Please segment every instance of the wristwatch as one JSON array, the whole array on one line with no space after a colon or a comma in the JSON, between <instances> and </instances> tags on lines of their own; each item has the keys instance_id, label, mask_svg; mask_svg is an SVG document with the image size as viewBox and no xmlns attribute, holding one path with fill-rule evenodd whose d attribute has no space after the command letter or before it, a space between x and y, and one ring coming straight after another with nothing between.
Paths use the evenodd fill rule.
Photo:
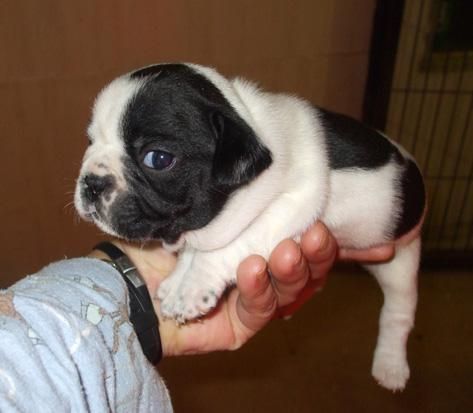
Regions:
<instances>
[{"instance_id":1,"label":"wristwatch","mask_svg":"<svg viewBox=\"0 0 473 413\"><path fill-rule=\"evenodd\" d=\"M146 285L138 271L134 265L123 251L109 242L101 242L94 247L95 250L100 250L108 256L111 260L103 260L111 265L119 272L126 283L129 293L129 319L133 326L143 351L148 360L155 366L162 358L162 346L159 331L159 321L154 310L153 304Z\"/></svg>"}]
</instances>

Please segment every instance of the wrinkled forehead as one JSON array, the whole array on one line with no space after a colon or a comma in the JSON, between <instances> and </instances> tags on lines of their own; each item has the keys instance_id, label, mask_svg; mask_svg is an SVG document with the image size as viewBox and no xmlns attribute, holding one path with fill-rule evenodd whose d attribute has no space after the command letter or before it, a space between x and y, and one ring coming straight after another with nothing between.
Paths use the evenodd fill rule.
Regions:
<instances>
[{"instance_id":1,"label":"wrinkled forehead","mask_svg":"<svg viewBox=\"0 0 473 413\"><path fill-rule=\"evenodd\" d=\"M105 144L112 143L118 138L121 138L121 132L123 117L128 106L131 101L141 88L143 80L131 78L127 76L123 76L114 80L101 91L97 97L93 108L92 119L87 131L91 139L95 142L100 142Z\"/></svg>"}]
</instances>

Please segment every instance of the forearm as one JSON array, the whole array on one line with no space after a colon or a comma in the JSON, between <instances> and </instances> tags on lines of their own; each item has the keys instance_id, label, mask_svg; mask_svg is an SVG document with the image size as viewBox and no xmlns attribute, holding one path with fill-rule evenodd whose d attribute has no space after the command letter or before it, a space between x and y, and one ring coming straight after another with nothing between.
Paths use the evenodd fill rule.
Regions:
<instances>
[{"instance_id":1,"label":"forearm","mask_svg":"<svg viewBox=\"0 0 473 413\"><path fill-rule=\"evenodd\" d=\"M127 300L125 283L112 267L97 260L83 258L64 261L48 266L37 274L24 279L3 293L1 311L0 363L4 380L0 380L0 386L6 386L6 391L0 399L0 410L8 410L12 405L25 412L32 409L61 407L55 411L65 411L64 407L68 406L73 410L80 410L85 406L94 411L145 411L152 406L170 410L168 394L154 369L145 359L128 318Z\"/></svg>"}]
</instances>

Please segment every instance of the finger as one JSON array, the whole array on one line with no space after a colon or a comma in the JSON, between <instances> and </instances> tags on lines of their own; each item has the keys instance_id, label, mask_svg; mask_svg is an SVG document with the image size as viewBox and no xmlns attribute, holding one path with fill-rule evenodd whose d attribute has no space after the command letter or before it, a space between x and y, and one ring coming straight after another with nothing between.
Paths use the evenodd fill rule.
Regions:
<instances>
[{"instance_id":1,"label":"finger","mask_svg":"<svg viewBox=\"0 0 473 413\"><path fill-rule=\"evenodd\" d=\"M285 306L297 300L298 304L294 306L298 307L309 298L315 290L320 289L324 282L328 271L333 264L336 254L337 248L335 240L323 223L317 222L302 236L300 248L294 241L288 240L284 241L276 248L271 256L269 264L273 278L273 283L278 296L279 306Z\"/></svg>"},{"instance_id":2,"label":"finger","mask_svg":"<svg viewBox=\"0 0 473 413\"><path fill-rule=\"evenodd\" d=\"M314 293L322 288L325 282L328 271L334 263L337 251L337 247L335 239L324 225L318 222L307 231L303 236L301 240L301 248L304 256L305 270L309 275L306 279L307 281L305 285L297 294L297 298L279 309L278 314L279 317L285 317L291 315L295 312L307 301L311 298Z\"/></svg>"},{"instance_id":3,"label":"finger","mask_svg":"<svg viewBox=\"0 0 473 413\"><path fill-rule=\"evenodd\" d=\"M261 256L251 256L243 261L238 268L237 273L237 288L239 293L236 305L236 310L239 322L247 329L254 333L260 329L272 318L277 306L277 298L273 289L267 269L266 261Z\"/></svg>"},{"instance_id":4,"label":"finger","mask_svg":"<svg viewBox=\"0 0 473 413\"><path fill-rule=\"evenodd\" d=\"M395 252L395 248L393 244L386 244L375 247L367 249L360 250L343 248L339 250L338 257L342 260L350 260L366 262L377 262L388 261L393 257Z\"/></svg>"},{"instance_id":5,"label":"finger","mask_svg":"<svg viewBox=\"0 0 473 413\"><path fill-rule=\"evenodd\" d=\"M299 310L316 292L320 290L321 286L319 281L310 279L304 287L299 293L296 299L286 305L279 307L275 315L275 318L287 318L291 316Z\"/></svg>"},{"instance_id":6,"label":"finger","mask_svg":"<svg viewBox=\"0 0 473 413\"><path fill-rule=\"evenodd\" d=\"M310 269L311 278L314 280L324 281L328 272L333 265L337 254L337 244L335 239L325 225L321 222L317 222L304 234L301 240L301 249L308 262Z\"/></svg>"},{"instance_id":7,"label":"finger","mask_svg":"<svg viewBox=\"0 0 473 413\"><path fill-rule=\"evenodd\" d=\"M279 306L284 306L294 301L307 283L310 276L309 268L300 248L298 244L292 240L284 240L275 248L270 257L269 262L269 266L272 277L273 286L277 295Z\"/></svg>"}]
</instances>

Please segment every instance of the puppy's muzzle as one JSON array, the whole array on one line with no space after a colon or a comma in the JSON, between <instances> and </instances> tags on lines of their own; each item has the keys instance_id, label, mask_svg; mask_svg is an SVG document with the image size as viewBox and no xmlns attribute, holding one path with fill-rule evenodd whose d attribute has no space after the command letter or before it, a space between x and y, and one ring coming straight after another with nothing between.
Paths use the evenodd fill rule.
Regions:
<instances>
[{"instance_id":1,"label":"puppy's muzzle","mask_svg":"<svg viewBox=\"0 0 473 413\"><path fill-rule=\"evenodd\" d=\"M111 205L112 197L116 189L116 180L114 176L109 174L101 176L91 173L89 173L82 178L80 195L83 212L83 216L85 219L100 220L104 219L107 214L108 207Z\"/></svg>"},{"instance_id":2,"label":"puppy's muzzle","mask_svg":"<svg viewBox=\"0 0 473 413\"><path fill-rule=\"evenodd\" d=\"M96 203L103 197L106 201L110 194L113 190L115 183L114 177L110 175L100 176L93 174L87 174L83 179L83 191L82 191L84 200L91 204Z\"/></svg>"}]
</instances>

